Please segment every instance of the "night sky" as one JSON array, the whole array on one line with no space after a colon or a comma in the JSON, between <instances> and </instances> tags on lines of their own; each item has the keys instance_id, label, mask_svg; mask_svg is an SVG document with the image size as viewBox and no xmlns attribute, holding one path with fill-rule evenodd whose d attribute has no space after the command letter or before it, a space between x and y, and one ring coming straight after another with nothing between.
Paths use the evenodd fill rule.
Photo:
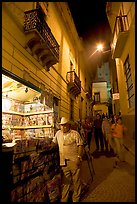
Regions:
<instances>
[{"instance_id":1,"label":"night sky","mask_svg":"<svg viewBox=\"0 0 137 204\"><path fill-rule=\"evenodd\" d=\"M84 1L72 0L68 2L68 4L74 21L79 37L80 37L84 40L83 41L85 49L85 55L87 59L87 61L91 64L92 70L96 71L96 66L99 60L99 55L96 54L91 58L88 57L96 50L97 44L102 43L103 43L104 48L104 52L105 51L110 49L111 35L112 37L111 31L106 14L106 1L100 0L95 0L91 1L87 0ZM104 60L105 59L106 55L103 55Z\"/></svg>"},{"instance_id":2,"label":"night sky","mask_svg":"<svg viewBox=\"0 0 137 204\"><path fill-rule=\"evenodd\" d=\"M106 1L100 0L88 1L72 0L68 2L69 7L74 21L79 37L82 37L85 43L85 45L90 43L91 44L95 44L102 41L107 47L109 42L110 43L111 32L106 14Z\"/></svg>"}]
</instances>

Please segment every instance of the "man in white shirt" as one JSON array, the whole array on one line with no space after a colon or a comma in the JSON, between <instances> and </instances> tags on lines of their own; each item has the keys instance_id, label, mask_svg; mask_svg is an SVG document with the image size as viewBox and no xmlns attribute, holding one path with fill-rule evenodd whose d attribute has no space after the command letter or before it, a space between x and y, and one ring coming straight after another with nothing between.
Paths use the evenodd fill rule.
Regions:
<instances>
[{"instance_id":1,"label":"man in white shirt","mask_svg":"<svg viewBox=\"0 0 137 204\"><path fill-rule=\"evenodd\" d=\"M71 186L72 181L73 183L73 190L72 200L73 202L77 202L80 200L81 188L80 169L80 167L82 159L83 150L84 146L83 145L83 141L80 135L77 131L73 130L71 130L71 126L69 121L67 118L63 117L62 116L60 126L61 124L61 130L58 130L53 139L53 142L58 144L59 148L60 160L60 165L62 169L63 174L62 187L62 191L61 202L68 202L70 188Z\"/></svg>"}]
</instances>

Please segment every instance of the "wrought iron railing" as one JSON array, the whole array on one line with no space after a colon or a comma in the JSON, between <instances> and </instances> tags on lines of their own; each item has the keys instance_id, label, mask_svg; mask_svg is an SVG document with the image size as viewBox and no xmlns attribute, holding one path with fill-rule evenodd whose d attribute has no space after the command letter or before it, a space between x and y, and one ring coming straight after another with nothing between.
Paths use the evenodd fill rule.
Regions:
<instances>
[{"instance_id":1,"label":"wrought iron railing","mask_svg":"<svg viewBox=\"0 0 137 204\"><path fill-rule=\"evenodd\" d=\"M86 91L86 95L87 99L90 99L88 100L92 99L92 91L90 89Z\"/></svg>"},{"instance_id":2,"label":"wrought iron railing","mask_svg":"<svg viewBox=\"0 0 137 204\"><path fill-rule=\"evenodd\" d=\"M47 46L54 55L55 56L57 61L59 61L59 45L53 35L50 28L49 27L45 20L42 12L40 8L32 10L31 10L24 12L25 14L24 28L25 32L34 31L32 30L37 30L37 31L44 40Z\"/></svg>"},{"instance_id":3,"label":"wrought iron railing","mask_svg":"<svg viewBox=\"0 0 137 204\"><path fill-rule=\"evenodd\" d=\"M77 95L81 93L81 82L79 78L75 72L76 71L69 71L68 73L67 71L66 79L69 87L71 87L70 90L70 92L72 87L72 93L75 88L75 91L74 91L76 94Z\"/></svg>"},{"instance_id":4,"label":"wrought iron railing","mask_svg":"<svg viewBox=\"0 0 137 204\"><path fill-rule=\"evenodd\" d=\"M124 16L117 16L116 19L114 27L113 36L113 40L111 46L113 52L115 49L118 38L120 32L127 32L129 30L129 26L128 17L127 15L122 15Z\"/></svg>"},{"instance_id":5,"label":"wrought iron railing","mask_svg":"<svg viewBox=\"0 0 137 204\"><path fill-rule=\"evenodd\" d=\"M117 36L119 32L123 32L128 31L129 27L129 23L128 20L127 15L122 15L124 16L117 16L116 19L114 29L114 34L115 32Z\"/></svg>"}]
</instances>

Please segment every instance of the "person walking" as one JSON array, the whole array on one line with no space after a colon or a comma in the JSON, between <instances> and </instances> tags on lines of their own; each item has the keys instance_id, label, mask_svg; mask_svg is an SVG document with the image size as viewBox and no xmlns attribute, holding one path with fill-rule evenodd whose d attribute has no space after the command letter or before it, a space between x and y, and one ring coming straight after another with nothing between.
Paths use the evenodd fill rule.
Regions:
<instances>
[{"instance_id":1,"label":"person walking","mask_svg":"<svg viewBox=\"0 0 137 204\"><path fill-rule=\"evenodd\" d=\"M93 127L93 122L92 121L88 116L85 120L85 122L83 126L86 136L87 140L87 142L89 150L90 150L90 145L92 137Z\"/></svg>"},{"instance_id":2,"label":"person walking","mask_svg":"<svg viewBox=\"0 0 137 204\"><path fill-rule=\"evenodd\" d=\"M83 141L80 135L76 130L72 130L70 122L67 118L63 117L61 119L61 124L60 122L61 129L57 131L53 140L54 143L58 144L59 148L60 161L60 165L62 170L63 175L62 180L62 187L61 191L62 193L61 198L61 202L68 202L71 185L73 182L73 188L72 201L75 202L79 202L82 189L82 183L80 177L80 170L83 152L84 150Z\"/></svg>"},{"instance_id":3,"label":"person walking","mask_svg":"<svg viewBox=\"0 0 137 204\"><path fill-rule=\"evenodd\" d=\"M96 150L99 151L101 150L102 152L104 149L104 144L102 130L102 121L101 116L98 112L96 115L96 119L94 121L94 135L96 146Z\"/></svg>"},{"instance_id":4,"label":"person walking","mask_svg":"<svg viewBox=\"0 0 137 204\"><path fill-rule=\"evenodd\" d=\"M102 131L105 145L106 151L110 151L111 147L110 145L111 141L111 127L107 117L105 115L104 118L102 122Z\"/></svg>"},{"instance_id":5,"label":"person walking","mask_svg":"<svg viewBox=\"0 0 137 204\"><path fill-rule=\"evenodd\" d=\"M114 166L115 168L118 164L118 162L120 162L124 161L123 145L123 140L125 133L126 135L127 127L126 129L125 125L122 124L122 119L121 117L117 117L116 122L117 123L112 124L111 128L112 134L112 136L114 140L115 146L114 150L116 154L117 160L115 162L115 166Z\"/></svg>"}]
</instances>

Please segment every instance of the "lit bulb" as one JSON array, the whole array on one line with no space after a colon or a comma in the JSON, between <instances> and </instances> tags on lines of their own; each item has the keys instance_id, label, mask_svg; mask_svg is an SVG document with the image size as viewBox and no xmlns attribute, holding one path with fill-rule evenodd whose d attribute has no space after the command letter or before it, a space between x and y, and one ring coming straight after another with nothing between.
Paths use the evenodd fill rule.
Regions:
<instances>
[{"instance_id":1,"label":"lit bulb","mask_svg":"<svg viewBox=\"0 0 137 204\"><path fill-rule=\"evenodd\" d=\"M103 51L103 45L101 44L100 43L97 47L98 52L99 51Z\"/></svg>"}]
</instances>

